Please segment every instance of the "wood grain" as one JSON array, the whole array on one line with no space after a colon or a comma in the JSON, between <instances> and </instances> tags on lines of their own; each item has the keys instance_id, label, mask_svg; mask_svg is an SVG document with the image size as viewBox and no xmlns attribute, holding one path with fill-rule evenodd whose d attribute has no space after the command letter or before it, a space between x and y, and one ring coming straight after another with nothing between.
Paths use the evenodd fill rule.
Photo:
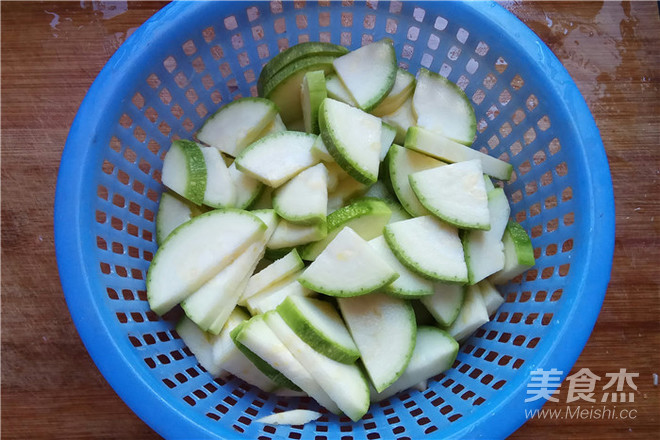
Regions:
<instances>
[{"instance_id":1,"label":"wood grain","mask_svg":"<svg viewBox=\"0 0 660 440\"><path fill-rule=\"evenodd\" d=\"M610 165L615 193L616 237L612 276L602 310L589 342L572 371L588 368L600 377L623 368L641 375L634 381L638 388L636 403L627 406L638 411L635 420L530 420L512 438L652 438L660 434L660 391L653 383L653 374L660 374L660 286L658 278L660 257L659 226L655 219L660 211L659 193L660 153L657 147L660 140L658 76L660 64L660 24L656 2L583 2L579 6L572 2L543 2L521 11L515 3L507 6L544 40L567 68L588 103L601 133ZM563 398L559 403L548 402L543 408L565 410L567 404ZM578 401L568 405L573 409L584 402ZM561 396L566 396L566 384L561 388Z\"/></svg>"},{"instance_id":2,"label":"wood grain","mask_svg":"<svg viewBox=\"0 0 660 440\"><path fill-rule=\"evenodd\" d=\"M109 19L108 11L98 10L100 2L2 3L2 170L2 437L8 439L41 438L155 438L159 437L137 418L106 383L87 354L72 323L60 287L54 254L52 215L58 164L70 125L86 91L106 61L132 31L163 6L163 2L129 2L126 11ZM635 420L531 420L515 433L513 438L650 438L660 434L660 397L651 375L660 374L659 199L660 141L658 74L660 70L660 24L656 2L533 2L506 2L502 4L515 13L544 40L564 64L577 83L596 119L608 154L615 189L617 234L613 273L603 309L590 340L573 371L587 367L600 376L623 368L639 373ZM562 402L544 408L565 408Z\"/></svg>"}]
</instances>

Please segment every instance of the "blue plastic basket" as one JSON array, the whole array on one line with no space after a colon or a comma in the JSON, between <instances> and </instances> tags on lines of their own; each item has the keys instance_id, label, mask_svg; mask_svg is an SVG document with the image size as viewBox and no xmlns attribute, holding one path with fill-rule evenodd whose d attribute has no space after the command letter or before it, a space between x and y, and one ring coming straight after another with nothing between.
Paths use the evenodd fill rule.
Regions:
<instances>
[{"instance_id":1,"label":"blue plastic basket","mask_svg":"<svg viewBox=\"0 0 660 440\"><path fill-rule=\"evenodd\" d=\"M139 28L107 63L87 94L72 127L61 162L55 204L56 249L62 284L74 322L91 356L114 389L138 415L158 433L169 438L270 438L363 439L392 438L505 437L525 422L524 409L540 407L542 401L524 403L531 370L556 368L567 374L587 340L598 315L610 274L614 237L613 194L607 161L597 128L581 96L565 69L539 38L510 13L493 3L421 2L296 2L199 2L170 4ZM479 126L475 147L514 164L513 179L504 186L515 218L531 233L538 265L502 289L507 303L462 348L453 369L429 381L427 391L408 391L373 406L359 423L328 414L302 427L266 426L252 421L277 409L318 408L309 398L281 398L258 390L233 377L215 380L204 371L173 330L174 322L161 319L149 310L145 289L146 272L156 248L154 219L162 186L159 180L163 156L174 138L190 138L208 114L235 98L256 94L256 80L262 64L284 48L308 40L330 41L352 48L386 37L393 38L400 65L414 73L422 66L441 73L458 83L473 101Z\"/></svg>"}]
</instances>

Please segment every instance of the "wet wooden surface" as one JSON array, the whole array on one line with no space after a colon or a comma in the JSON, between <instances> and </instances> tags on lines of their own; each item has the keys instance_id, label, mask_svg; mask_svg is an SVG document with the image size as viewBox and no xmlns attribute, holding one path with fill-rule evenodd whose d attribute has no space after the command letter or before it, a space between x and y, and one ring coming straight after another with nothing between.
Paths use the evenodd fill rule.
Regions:
<instances>
[{"instance_id":1,"label":"wet wooden surface","mask_svg":"<svg viewBox=\"0 0 660 440\"><path fill-rule=\"evenodd\" d=\"M2 439L44 438L157 438L156 434L129 410L103 379L86 352L71 321L60 286L55 263L52 220L54 191L59 160L69 127L90 84L110 56L131 32L161 7L162 3L119 2L113 11L103 2L27 3L2 2ZM613 274L605 302L592 336L573 371L586 367L600 376L623 368L638 373L636 401L625 407L636 411L634 419L531 420L513 435L517 438L649 438L660 433L660 403L658 387L653 384L653 375L660 373L660 272L659 210L660 140L658 76L660 69L660 24L656 2L572 2L538 3L504 2L505 6L521 18L549 45L575 79L597 121L608 155L615 189L617 234ZM565 400L544 407L565 410Z\"/></svg>"}]
</instances>

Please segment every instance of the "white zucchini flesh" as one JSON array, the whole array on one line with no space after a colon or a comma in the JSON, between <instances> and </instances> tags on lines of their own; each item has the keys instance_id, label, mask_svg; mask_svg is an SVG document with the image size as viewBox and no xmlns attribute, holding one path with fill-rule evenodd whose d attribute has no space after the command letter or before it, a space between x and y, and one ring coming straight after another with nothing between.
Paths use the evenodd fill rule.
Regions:
<instances>
[{"instance_id":1,"label":"white zucchini flesh","mask_svg":"<svg viewBox=\"0 0 660 440\"><path fill-rule=\"evenodd\" d=\"M359 367L355 364L345 364L329 358L319 353L298 337L277 312L271 312L264 315L268 325L294 356L305 368L335 403L341 411L354 421L360 420L369 409L369 389L367 381Z\"/></svg>"},{"instance_id":2,"label":"white zucchini flesh","mask_svg":"<svg viewBox=\"0 0 660 440\"><path fill-rule=\"evenodd\" d=\"M463 285L451 283L436 282L434 285L434 294L420 299L421 303L426 307L433 317L442 328L447 328L452 325L458 315L464 301L466 287Z\"/></svg>"},{"instance_id":3,"label":"white zucchini flesh","mask_svg":"<svg viewBox=\"0 0 660 440\"><path fill-rule=\"evenodd\" d=\"M241 324L231 332L231 336L236 347L260 370L268 377L277 384L279 389L283 388L290 389L294 391L300 391L302 390L284 374L245 345L241 340L246 336L242 334L244 328L248 327L257 321L251 319Z\"/></svg>"},{"instance_id":4,"label":"white zucchini flesh","mask_svg":"<svg viewBox=\"0 0 660 440\"><path fill-rule=\"evenodd\" d=\"M265 248L265 242L261 240L252 244L243 252L228 266L184 300L181 305L187 316L203 330L209 331L211 325L217 322L217 327L222 327L231 312L236 306L242 292L239 288L243 280L250 275L262 255Z\"/></svg>"},{"instance_id":5,"label":"white zucchini flesh","mask_svg":"<svg viewBox=\"0 0 660 440\"><path fill-rule=\"evenodd\" d=\"M244 302L248 298L256 294L265 290L283 280L300 271L304 268L304 264L296 250L293 250L283 257L275 261L260 271L252 275L249 280L240 302Z\"/></svg>"},{"instance_id":6,"label":"white zucchini flesh","mask_svg":"<svg viewBox=\"0 0 660 440\"><path fill-rule=\"evenodd\" d=\"M339 298L338 302L341 313L353 339L357 346L364 366L374 387L379 393L396 381L406 368L414 350L416 335L416 322L413 307L403 299L395 298L378 292L368 295L352 298Z\"/></svg>"},{"instance_id":7,"label":"white zucchini flesh","mask_svg":"<svg viewBox=\"0 0 660 440\"><path fill-rule=\"evenodd\" d=\"M162 315L203 285L228 265L251 244L263 237L266 226L259 218L247 212L233 209L211 211L196 217L175 230L158 249L149 268L146 283L149 305L155 313Z\"/></svg>"},{"instance_id":8,"label":"white zucchini flesh","mask_svg":"<svg viewBox=\"0 0 660 440\"><path fill-rule=\"evenodd\" d=\"M488 231L478 230L465 231L463 239L465 254L469 275L469 283L474 284L502 269L505 263L505 259L502 240L505 229L509 219L510 209L506 196L502 188L496 188L488 193L488 205L491 227Z\"/></svg>"},{"instance_id":9,"label":"white zucchini flesh","mask_svg":"<svg viewBox=\"0 0 660 440\"><path fill-rule=\"evenodd\" d=\"M334 195L334 194L329 197L327 209L329 213L331 213L339 209L346 203L344 197L340 195Z\"/></svg>"},{"instance_id":10,"label":"white zucchini flesh","mask_svg":"<svg viewBox=\"0 0 660 440\"><path fill-rule=\"evenodd\" d=\"M267 125L262 131L255 139L259 139L268 135L276 133L287 130L287 128L282 120L281 116L278 113L270 124Z\"/></svg>"},{"instance_id":11,"label":"white zucchini flesh","mask_svg":"<svg viewBox=\"0 0 660 440\"><path fill-rule=\"evenodd\" d=\"M336 179L338 183L345 180L349 180L357 182L354 178L349 175L333 158L331 161L327 161L325 164L328 170L329 174L334 174Z\"/></svg>"},{"instance_id":12,"label":"white zucchini flesh","mask_svg":"<svg viewBox=\"0 0 660 440\"><path fill-rule=\"evenodd\" d=\"M179 226L191 219L194 216L193 205L187 201L165 191L161 196L158 211L156 217L156 238L158 244L162 244L169 235L173 231Z\"/></svg>"},{"instance_id":13,"label":"white zucchini flesh","mask_svg":"<svg viewBox=\"0 0 660 440\"><path fill-rule=\"evenodd\" d=\"M382 121L390 125L396 129L397 133L394 141L399 144L403 144L405 140L408 129L416 125L416 118L413 112L412 105L412 96L402 103L401 106L393 112L387 115L381 117Z\"/></svg>"},{"instance_id":14,"label":"white zucchini flesh","mask_svg":"<svg viewBox=\"0 0 660 440\"><path fill-rule=\"evenodd\" d=\"M344 363L353 363L359 358L360 354L341 317L333 305L326 301L312 298L291 296L287 298L277 307L277 311L295 333L309 345L317 351L337 361Z\"/></svg>"},{"instance_id":15,"label":"white zucchini flesh","mask_svg":"<svg viewBox=\"0 0 660 440\"><path fill-rule=\"evenodd\" d=\"M396 56L392 40L384 39L361 47L335 59L333 63L335 71L355 101L361 109L368 111L378 105L390 92L394 86L397 70Z\"/></svg>"},{"instance_id":16,"label":"white zucchini flesh","mask_svg":"<svg viewBox=\"0 0 660 440\"><path fill-rule=\"evenodd\" d=\"M329 196L337 187L340 182L344 176L348 176L338 164L337 165L333 158L331 161L324 161L326 168L328 171L328 181L327 185ZM320 135L318 139L322 139Z\"/></svg>"},{"instance_id":17,"label":"white zucchini flesh","mask_svg":"<svg viewBox=\"0 0 660 440\"><path fill-rule=\"evenodd\" d=\"M451 368L458 354L459 344L446 332L435 327L422 326L417 329L415 348L405 371L394 383L380 393L372 393L371 398L372 402L379 402L398 393L421 383L425 384L426 380L435 376Z\"/></svg>"},{"instance_id":18,"label":"white zucchini flesh","mask_svg":"<svg viewBox=\"0 0 660 440\"><path fill-rule=\"evenodd\" d=\"M383 181L384 180L380 180L371 186L369 188L365 194L365 197L372 198L380 199L384 201L390 200L395 201L396 197L386 185Z\"/></svg>"},{"instance_id":19,"label":"white zucchini flesh","mask_svg":"<svg viewBox=\"0 0 660 440\"><path fill-rule=\"evenodd\" d=\"M222 370L221 366L215 363L213 359L213 346L210 340L211 336L202 330L192 321L188 318L184 316L179 321L176 326L176 331L180 337L197 359L198 363L208 371L213 377L217 377L221 374Z\"/></svg>"},{"instance_id":20,"label":"white zucchini flesh","mask_svg":"<svg viewBox=\"0 0 660 440\"><path fill-rule=\"evenodd\" d=\"M324 143L321 135L319 135L315 141L312 147L312 154L320 161L326 162L330 162L334 163L335 162L333 158L328 151Z\"/></svg>"},{"instance_id":21,"label":"white zucchini flesh","mask_svg":"<svg viewBox=\"0 0 660 440\"><path fill-rule=\"evenodd\" d=\"M328 171L329 179L333 179L337 181L333 190L337 190L337 188L342 182L346 186L353 188L358 188L361 190L368 188L365 184L357 181L340 166L333 159L332 162L328 162L325 164ZM330 187L328 183L328 192L331 192ZM333 177L329 177L332 173Z\"/></svg>"},{"instance_id":22,"label":"white zucchini flesh","mask_svg":"<svg viewBox=\"0 0 660 440\"><path fill-rule=\"evenodd\" d=\"M425 278L410 270L401 263L390 249L384 237L380 236L368 242L378 253L400 276L390 284L383 287L382 291L391 295L406 298L417 298L428 295L434 294L433 282Z\"/></svg>"},{"instance_id":23,"label":"white zucchini flesh","mask_svg":"<svg viewBox=\"0 0 660 440\"><path fill-rule=\"evenodd\" d=\"M226 325L227 321L230 318L226 318L221 314L217 316L217 317L210 326L208 331L212 334L219 334ZM239 292L243 292L248 280L248 276L241 281L236 290ZM233 309L237 311L237 308ZM231 313L230 316L231 318Z\"/></svg>"},{"instance_id":24,"label":"white zucchini flesh","mask_svg":"<svg viewBox=\"0 0 660 440\"><path fill-rule=\"evenodd\" d=\"M266 362L272 367L281 373L302 390L331 412L338 413L339 409L325 391L319 385L315 379L303 366L280 339L271 329L264 319L264 315L259 315L250 319L236 337L238 341Z\"/></svg>"},{"instance_id":25,"label":"white zucchini flesh","mask_svg":"<svg viewBox=\"0 0 660 440\"><path fill-rule=\"evenodd\" d=\"M400 146L395 144L391 146L386 159L391 183L395 193L401 204L408 213L415 217L420 216L429 215L430 213L421 203L414 192L410 184L409 175L422 171L432 169L446 165L445 163L438 160L417 152Z\"/></svg>"},{"instance_id":26,"label":"white zucchini flesh","mask_svg":"<svg viewBox=\"0 0 660 440\"><path fill-rule=\"evenodd\" d=\"M380 154L379 159L382 162L385 158L396 136L397 131L394 127L386 123L382 123L381 128L381 150Z\"/></svg>"},{"instance_id":27,"label":"white zucchini flesh","mask_svg":"<svg viewBox=\"0 0 660 440\"><path fill-rule=\"evenodd\" d=\"M269 241L277 227L280 221L280 219L276 213L273 209L256 209L249 212L263 222L266 227L266 230L262 239L267 242Z\"/></svg>"},{"instance_id":28,"label":"white zucchini flesh","mask_svg":"<svg viewBox=\"0 0 660 440\"><path fill-rule=\"evenodd\" d=\"M478 285L467 286L465 299L457 318L447 330L450 335L459 342L463 341L473 334L478 328L489 321L488 313Z\"/></svg>"},{"instance_id":29,"label":"white zucchini flesh","mask_svg":"<svg viewBox=\"0 0 660 440\"><path fill-rule=\"evenodd\" d=\"M425 391L428 387L428 383L427 380L423 380L418 383L412 386L411 388L415 389L421 392Z\"/></svg>"},{"instance_id":30,"label":"white zucchini flesh","mask_svg":"<svg viewBox=\"0 0 660 440\"><path fill-rule=\"evenodd\" d=\"M253 243L226 268L220 273L196 292L188 297L181 305L190 316L196 314L198 325L202 323L209 333L218 334L225 326L227 321L231 315L227 316L227 312L236 305L236 295L240 297L245 290L248 281L265 252L265 245L277 226L279 219L273 210L257 210L250 212L260 219L266 226L266 230L261 238ZM236 283L234 275L238 271L244 272L246 276ZM226 283L231 277L235 280L231 283Z\"/></svg>"},{"instance_id":31,"label":"white zucchini flesh","mask_svg":"<svg viewBox=\"0 0 660 440\"><path fill-rule=\"evenodd\" d=\"M486 279L478 283L479 290L481 294L485 304L488 316L492 316L499 308L504 302L504 298L494 286Z\"/></svg>"},{"instance_id":32,"label":"white zucchini flesh","mask_svg":"<svg viewBox=\"0 0 660 440\"><path fill-rule=\"evenodd\" d=\"M233 161L228 168L228 172L235 188L236 194L235 207L239 209L247 209L260 195L264 189L264 185L259 181L238 170L235 163Z\"/></svg>"},{"instance_id":33,"label":"white zucchini flesh","mask_svg":"<svg viewBox=\"0 0 660 440\"><path fill-rule=\"evenodd\" d=\"M222 107L208 118L196 134L197 139L235 158L246 147L255 140L260 133L271 123L277 114L277 109L274 103L266 99L250 97L237 100Z\"/></svg>"},{"instance_id":34,"label":"white zucchini flesh","mask_svg":"<svg viewBox=\"0 0 660 440\"><path fill-rule=\"evenodd\" d=\"M358 105L353 98L350 93L346 88L337 74L333 73L327 76L326 81L327 95L331 98L345 103L354 107L358 107Z\"/></svg>"},{"instance_id":35,"label":"white zucchini flesh","mask_svg":"<svg viewBox=\"0 0 660 440\"><path fill-rule=\"evenodd\" d=\"M331 213L327 218L327 222L328 228L326 237L319 241L306 246L300 251L300 255L303 260L312 261L316 258L344 227L349 227L359 234L363 239L369 240L383 234L383 229L388 222L391 216L391 211L385 203L379 200L360 200L343 207Z\"/></svg>"},{"instance_id":36,"label":"white zucchini flesh","mask_svg":"<svg viewBox=\"0 0 660 440\"><path fill-rule=\"evenodd\" d=\"M286 411L259 418L254 422L272 425L303 425L319 418L323 415L318 412L309 410L298 409L294 410Z\"/></svg>"},{"instance_id":37,"label":"white zucchini flesh","mask_svg":"<svg viewBox=\"0 0 660 440\"><path fill-rule=\"evenodd\" d=\"M311 225L302 225L289 222L285 220L281 220L275 232L269 241L267 247L271 250L285 249L307 244L313 242L324 239L327 235L327 224L323 222Z\"/></svg>"},{"instance_id":38,"label":"white zucchini flesh","mask_svg":"<svg viewBox=\"0 0 660 440\"><path fill-rule=\"evenodd\" d=\"M292 222L302 224L313 224L326 221L328 198L327 184L328 180L328 172L324 164L320 163L302 171L297 175L274 191L272 201L273 207L280 217Z\"/></svg>"},{"instance_id":39,"label":"white zucchini flesh","mask_svg":"<svg viewBox=\"0 0 660 440\"><path fill-rule=\"evenodd\" d=\"M331 192L329 192L327 210L329 212L333 212L344 206L352 200L360 196L365 193L368 187L349 176L344 174L346 177L338 182L335 189Z\"/></svg>"},{"instance_id":40,"label":"white zucchini flesh","mask_svg":"<svg viewBox=\"0 0 660 440\"><path fill-rule=\"evenodd\" d=\"M230 338L230 343L234 346L232 350L227 352L221 363L223 370L264 391L269 392L273 392L280 386L274 382L263 373L238 349Z\"/></svg>"},{"instance_id":41,"label":"white zucchini flesh","mask_svg":"<svg viewBox=\"0 0 660 440\"><path fill-rule=\"evenodd\" d=\"M301 100L303 120L306 133L319 134L318 117L318 110L321 103L327 96L325 81L325 76L323 70L313 71L305 73L301 86Z\"/></svg>"},{"instance_id":42,"label":"white zucchini flesh","mask_svg":"<svg viewBox=\"0 0 660 440\"><path fill-rule=\"evenodd\" d=\"M299 273L291 277L288 282L281 285L276 285L265 291L259 293L247 299L247 309L254 315L263 314L269 311L274 310L285 300L289 297L305 297L314 295L314 292L303 286L297 280Z\"/></svg>"},{"instance_id":43,"label":"white zucchini flesh","mask_svg":"<svg viewBox=\"0 0 660 440\"><path fill-rule=\"evenodd\" d=\"M304 131L304 127L302 111L302 106L300 100L300 89L305 73L311 71L317 71L321 70L325 73L332 72L332 62L337 56L321 56L310 56L294 61L272 76L264 85L263 96L275 103L284 122L290 130L299 122L301 131Z\"/></svg>"},{"instance_id":44,"label":"white zucchini flesh","mask_svg":"<svg viewBox=\"0 0 660 440\"><path fill-rule=\"evenodd\" d=\"M344 227L304 272L299 278L299 282L304 286L312 290L332 296L353 296L364 295L391 283L400 275L388 265L368 243L349 227Z\"/></svg>"},{"instance_id":45,"label":"white zucchini flesh","mask_svg":"<svg viewBox=\"0 0 660 440\"><path fill-rule=\"evenodd\" d=\"M421 204L432 213L443 220L461 228L490 230L490 219L488 205L488 198L480 160L470 160L432 169L416 172L409 176L410 185Z\"/></svg>"},{"instance_id":46,"label":"white zucchini flesh","mask_svg":"<svg viewBox=\"0 0 660 440\"><path fill-rule=\"evenodd\" d=\"M364 197L358 200L371 199L375 199L383 201L388 207L392 213L388 224L412 218L408 212L396 201L392 199L388 196L384 197L378 197L368 196L369 191L368 190Z\"/></svg>"},{"instance_id":47,"label":"white zucchini flesh","mask_svg":"<svg viewBox=\"0 0 660 440\"><path fill-rule=\"evenodd\" d=\"M266 231L263 238L267 243L279 224L280 220L276 213L273 209L254 209L249 212L260 219L266 226Z\"/></svg>"},{"instance_id":48,"label":"white zucchini flesh","mask_svg":"<svg viewBox=\"0 0 660 440\"><path fill-rule=\"evenodd\" d=\"M529 236L523 227L514 221L509 221L502 238L505 260L504 267L499 271L490 277L490 281L496 284L503 284L514 278L535 265L534 249Z\"/></svg>"},{"instance_id":49,"label":"white zucchini flesh","mask_svg":"<svg viewBox=\"0 0 660 440\"><path fill-rule=\"evenodd\" d=\"M406 134L405 139L404 146L410 149L447 162L460 162L475 159L481 160L482 168L484 173L501 180L509 180L513 171L512 165L508 163L452 140L440 134L425 129L420 127L411 127Z\"/></svg>"},{"instance_id":50,"label":"white zucchini flesh","mask_svg":"<svg viewBox=\"0 0 660 440\"><path fill-rule=\"evenodd\" d=\"M212 345L212 350L213 362L217 365L221 367L223 362L231 350L236 348L229 334L234 328L243 322L248 320L251 317L242 308L236 307L231 312L226 320L224 325L221 330L217 335L212 335L208 333L210 342ZM189 318L185 317L185 319L190 320Z\"/></svg>"},{"instance_id":51,"label":"white zucchini flesh","mask_svg":"<svg viewBox=\"0 0 660 440\"><path fill-rule=\"evenodd\" d=\"M194 142L186 140L178 140L173 142L164 159L162 173L162 180L163 184L176 193L195 204L199 205L203 204L207 178L206 164L204 156L199 145Z\"/></svg>"},{"instance_id":52,"label":"white zucchini flesh","mask_svg":"<svg viewBox=\"0 0 660 440\"><path fill-rule=\"evenodd\" d=\"M401 205L399 202L390 199L386 199L385 202L392 212L389 223L392 223L409 219L413 218Z\"/></svg>"},{"instance_id":53,"label":"white zucchini flesh","mask_svg":"<svg viewBox=\"0 0 660 440\"><path fill-rule=\"evenodd\" d=\"M249 315L237 307L230 315L221 331L213 340L212 345L213 363L221 368L225 371L245 381L250 384L268 392L276 389L278 386L256 367L236 346L230 334L232 330L240 324L249 319Z\"/></svg>"},{"instance_id":54,"label":"white zucchini flesh","mask_svg":"<svg viewBox=\"0 0 660 440\"><path fill-rule=\"evenodd\" d=\"M326 98L321 105L319 112L319 122L324 144L334 159L347 173L360 182L369 185L375 183L378 177L380 160L382 123L380 119L363 111L336 100Z\"/></svg>"},{"instance_id":55,"label":"white zucchini flesh","mask_svg":"<svg viewBox=\"0 0 660 440\"><path fill-rule=\"evenodd\" d=\"M413 108L417 117L417 125L424 128L441 133L451 139L466 145L472 144L476 131L476 119L473 107L465 94L457 85L441 75L422 68L419 72L413 98Z\"/></svg>"},{"instance_id":56,"label":"white zucchini flesh","mask_svg":"<svg viewBox=\"0 0 660 440\"><path fill-rule=\"evenodd\" d=\"M200 147L205 160L207 177L203 203L208 206L215 208L230 208L236 205L237 196L235 187L227 167L221 154L217 149L210 147Z\"/></svg>"},{"instance_id":57,"label":"white zucchini flesh","mask_svg":"<svg viewBox=\"0 0 660 440\"><path fill-rule=\"evenodd\" d=\"M266 226L266 231L262 240L267 243L270 239L274 233L278 226L281 220L273 209L255 209L249 212L260 219Z\"/></svg>"},{"instance_id":58,"label":"white zucchini flesh","mask_svg":"<svg viewBox=\"0 0 660 440\"><path fill-rule=\"evenodd\" d=\"M461 282L467 282L468 274L462 244L456 228L432 216L425 216L386 225L384 235L388 244L401 263L415 272L429 279L444 281Z\"/></svg>"},{"instance_id":59,"label":"white zucchini flesh","mask_svg":"<svg viewBox=\"0 0 660 440\"><path fill-rule=\"evenodd\" d=\"M189 296L181 305L185 312L202 327L212 334L218 334L225 325L228 315L235 306L245 289L249 279L259 262L265 254L265 246L277 226L279 219L273 210L256 210L251 213L259 218L267 228L262 238L253 243L227 267L196 292ZM239 280L241 274L245 275Z\"/></svg>"},{"instance_id":60,"label":"white zucchini flesh","mask_svg":"<svg viewBox=\"0 0 660 440\"><path fill-rule=\"evenodd\" d=\"M414 75L407 71L399 68L396 73L395 81L392 89L386 97L374 108L369 112L377 116L381 117L392 113L398 109L406 100L412 96L415 88L415 79Z\"/></svg>"},{"instance_id":61,"label":"white zucchini flesh","mask_svg":"<svg viewBox=\"0 0 660 440\"><path fill-rule=\"evenodd\" d=\"M238 169L265 184L272 187L278 187L301 171L316 164L318 160L312 155L311 148L317 136L298 132L286 131L269 135L253 143L248 147L237 157L235 162Z\"/></svg>"}]
</instances>

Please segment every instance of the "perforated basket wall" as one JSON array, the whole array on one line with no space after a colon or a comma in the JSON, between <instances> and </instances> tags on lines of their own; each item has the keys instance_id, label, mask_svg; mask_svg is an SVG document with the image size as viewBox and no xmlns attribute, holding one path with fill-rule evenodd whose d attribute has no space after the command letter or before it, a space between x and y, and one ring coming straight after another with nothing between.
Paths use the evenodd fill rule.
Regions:
<instances>
[{"instance_id":1,"label":"perforated basket wall","mask_svg":"<svg viewBox=\"0 0 660 440\"><path fill-rule=\"evenodd\" d=\"M525 421L523 409L537 407L543 402L524 403L531 370L556 368L566 374L585 343L598 314L609 277L613 242L613 206L609 171L598 132L582 98L564 69L540 40L512 15L492 3L420 2L300 2L176 3L168 6L139 29L112 58L90 90L73 125L62 160L56 199L56 239L61 278L71 313L90 354L113 387L139 416L165 437L352 439L495 437L508 435ZM514 164L513 178L504 185L515 218L531 234L538 266L502 288L506 301L494 318L463 345L453 369L429 381L428 391L408 391L373 406L359 423L328 414L304 427L266 426L252 421L277 409L319 408L306 398L277 398L233 378L215 380L204 371L173 330L173 323L150 312L145 293L146 270L156 250L154 222L161 190L161 162L173 139L190 138L208 114L237 97L256 95L256 79L262 65L278 52L296 43L311 40L331 41L352 48L386 37L393 38L400 65L415 74L422 65L457 82L474 104L479 124L475 148Z\"/></svg>"}]
</instances>

